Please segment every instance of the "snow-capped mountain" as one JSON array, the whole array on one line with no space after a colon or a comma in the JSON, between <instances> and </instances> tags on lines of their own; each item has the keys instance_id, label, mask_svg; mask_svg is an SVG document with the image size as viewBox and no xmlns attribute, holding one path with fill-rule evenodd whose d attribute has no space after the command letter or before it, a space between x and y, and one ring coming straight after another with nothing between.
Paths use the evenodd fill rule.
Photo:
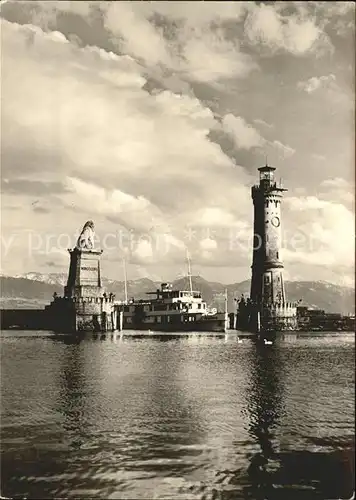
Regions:
<instances>
[{"instance_id":1,"label":"snow-capped mountain","mask_svg":"<svg viewBox=\"0 0 356 500\"><path fill-rule=\"evenodd\" d=\"M14 278L22 278L34 281L38 281L52 285L56 285L65 286L67 279L67 274L63 273L47 273L31 272L27 272L29 273L15 275Z\"/></svg>"},{"instance_id":2,"label":"snow-capped mountain","mask_svg":"<svg viewBox=\"0 0 356 500\"><path fill-rule=\"evenodd\" d=\"M353 288L340 286L330 283L318 281L288 281L285 283L288 300L295 301L302 299L304 305L315 308L319 308L329 312L351 313L355 311L355 296ZM55 273L45 274L33 272L14 277L0 276L1 298L6 301L17 298L50 301L54 292L58 294L63 294L63 287L66 283L67 275L63 273ZM243 294L248 295L250 286L249 279L243 282L226 285L214 282L210 282L199 276L193 276L193 287L202 292L204 298L209 305L215 307L223 307L225 288L228 294L228 306L230 311L235 309L234 298L238 298ZM153 291L160 286L160 282L145 278L134 280L129 280L127 284L129 297L144 298L147 292ZM109 293L114 293L119 301L124 299L124 282L103 278L103 284ZM173 281L173 286L183 289L189 289L189 278L185 277Z\"/></svg>"}]
</instances>

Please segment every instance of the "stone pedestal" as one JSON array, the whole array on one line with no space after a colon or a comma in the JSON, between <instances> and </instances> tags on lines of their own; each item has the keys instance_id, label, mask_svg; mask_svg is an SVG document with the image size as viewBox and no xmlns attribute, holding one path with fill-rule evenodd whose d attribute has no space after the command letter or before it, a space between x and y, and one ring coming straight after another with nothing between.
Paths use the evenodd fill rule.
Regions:
<instances>
[{"instance_id":1,"label":"stone pedestal","mask_svg":"<svg viewBox=\"0 0 356 500\"><path fill-rule=\"evenodd\" d=\"M106 293L101 280L100 259L102 254L102 250L89 249L77 247L69 251L70 255L70 264L68 278L64 291L64 297L56 297L46 311L50 318L54 329L58 331L72 331L76 332L83 331L114 331L122 326L118 320L118 313L114 303L115 295Z\"/></svg>"},{"instance_id":2,"label":"stone pedestal","mask_svg":"<svg viewBox=\"0 0 356 500\"><path fill-rule=\"evenodd\" d=\"M64 291L65 293L65 297L75 297L79 298L86 297L99 297L103 295L104 291L101 280L100 258L102 254L102 250L92 250L75 248L72 250L68 250L70 254L70 265L67 283Z\"/></svg>"}]
</instances>

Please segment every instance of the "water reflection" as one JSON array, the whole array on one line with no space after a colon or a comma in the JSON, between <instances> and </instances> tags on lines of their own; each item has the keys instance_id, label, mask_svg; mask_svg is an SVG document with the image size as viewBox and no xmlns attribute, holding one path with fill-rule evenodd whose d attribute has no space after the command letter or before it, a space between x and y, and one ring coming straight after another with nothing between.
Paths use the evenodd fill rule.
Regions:
<instances>
[{"instance_id":1,"label":"water reflection","mask_svg":"<svg viewBox=\"0 0 356 500\"><path fill-rule=\"evenodd\" d=\"M279 342L266 346L247 341L240 344L230 338L212 339L193 337L186 339L143 339L115 336L76 338L61 335L47 340L42 337L4 341L2 359L5 369L3 403L5 409L2 434L2 482L5 496L15 498L130 498L218 499L231 500L242 498L275 500L351 498L353 486L353 466L351 459L350 436L353 424L352 393L353 346L330 340Z\"/></svg>"},{"instance_id":2,"label":"water reflection","mask_svg":"<svg viewBox=\"0 0 356 500\"><path fill-rule=\"evenodd\" d=\"M37 478L37 490L33 491L36 499L43 491L47 492L46 498L53 497L73 497L92 496L98 498L108 498L117 488L117 480L111 476L117 472L117 464L113 465L110 455L113 447L107 447L100 437L98 429L105 407L99 408L104 403L100 397L100 364L103 360L91 341L100 342L101 338L87 337L83 338L63 336L58 339L65 346L58 361L57 383L58 395L53 411L60 415L60 436L57 442L56 451L56 466L51 468L51 478L47 487L44 478ZM104 455L101 465L98 459L99 454Z\"/></svg>"},{"instance_id":3,"label":"water reflection","mask_svg":"<svg viewBox=\"0 0 356 500\"><path fill-rule=\"evenodd\" d=\"M62 484L59 492L70 497L80 493L80 485L84 483L91 496L107 498L120 492L125 498L145 489L145 483L150 491L165 478L170 481L183 477L191 471L196 451L195 447L204 436L200 423L199 412L180 385L179 378L184 360L181 356L180 341L170 343L167 348L161 347L157 350L156 343L139 340L122 341L119 351L115 350L115 339L106 336L106 343L101 335L97 340L89 337L80 342L65 340L67 347L60 361L61 368L58 379L60 388L56 408L63 416L63 436L70 451L66 458L68 479L67 485ZM129 355L129 366L125 360L125 355Z\"/></svg>"},{"instance_id":4,"label":"water reflection","mask_svg":"<svg viewBox=\"0 0 356 500\"><path fill-rule=\"evenodd\" d=\"M284 450L279 426L283 425L283 418L285 414L285 403L286 391L284 385L286 378L286 360L279 341L270 346L256 344L255 351L251 353L251 381L246 394L247 408L249 416L249 432L259 445L260 450L251 457L248 472L250 485L244 490L248 498L273 500L296 499L342 499L351 498L354 491L354 461L352 449L337 450L337 442L333 443L334 448L333 452ZM311 380L311 384L319 382Z\"/></svg>"},{"instance_id":5,"label":"water reflection","mask_svg":"<svg viewBox=\"0 0 356 500\"><path fill-rule=\"evenodd\" d=\"M88 404L91 400L85 397L86 388L85 367L85 358L83 354L83 347L79 339L73 337L72 341L64 340L65 344L71 346L71 348L66 348L64 351L60 361L60 369L58 373L58 377L59 393L55 410L63 415L62 427L68 437L73 435L73 439L67 444L71 447L79 449L87 435L87 422L85 418L86 412L90 411Z\"/></svg>"},{"instance_id":6,"label":"water reflection","mask_svg":"<svg viewBox=\"0 0 356 500\"><path fill-rule=\"evenodd\" d=\"M259 451L251 457L248 472L250 486L246 489L246 493L252 494L254 498L259 499L269 498L272 486L272 476L271 471L275 465L278 455L278 443L275 432L284 411L284 388L283 384L284 376L284 368L283 361L279 353L278 344L266 346L257 342L254 349L250 353L250 361L251 371L250 382L246 390L247 413L249 424L249 433L259 446Z\"/></svg>"}]
</instances>

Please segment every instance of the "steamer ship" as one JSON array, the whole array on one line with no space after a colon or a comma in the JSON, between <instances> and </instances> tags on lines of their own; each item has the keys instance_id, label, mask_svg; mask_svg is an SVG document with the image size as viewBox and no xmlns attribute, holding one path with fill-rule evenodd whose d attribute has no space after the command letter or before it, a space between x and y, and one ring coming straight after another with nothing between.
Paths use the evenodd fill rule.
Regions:
<instances>
[{"instance_id":1,"label":"steamer ship","mask_svg":"<svg viewBox=\"0 0 356 500\"><path fill-rule=\"evenodd\" d=\"M155 295L155 297L146 299L138 300L131 299L123 308L123 329L176 332L185 331L194 332L198 331L205 332L225 332L227 327L227 312L219 312L214 308L210 309L204 301L200 291L187 290L179 290L173 289L171 284L163 283L160 288L153 292L148 292L148 295Z\"/></svg>"},{"instance_id":2,"label":"steamer ship","mask_svg":"<svg viewBox=\"0 0 356 500\"><path fill-rule=\"evenodd\" d=\"M203 300L201 292L193 290L191 268L189 256L187 255L188 266L189 290L174 289L171 283L162 283L161 288L146 294L154 297L145 299L137 300L133 299L127 300L127 281L125 260L123 261L125 278L125 303L123 307L123 329L138 330L147 330L163 332L226 332L228 318L227 309L227 295L225 295L225 312L218 312L216 308L209 308L206 302Z\"/></svg>"}]
</instances>

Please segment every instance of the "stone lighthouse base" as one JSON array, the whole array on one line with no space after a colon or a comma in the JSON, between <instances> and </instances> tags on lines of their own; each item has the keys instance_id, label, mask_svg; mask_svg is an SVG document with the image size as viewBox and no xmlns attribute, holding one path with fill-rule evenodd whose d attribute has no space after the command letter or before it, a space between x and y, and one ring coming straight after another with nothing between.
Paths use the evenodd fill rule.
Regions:
<instances>
[{"instance_id":1,"label":"stone lighthouse base","mask_svg":"<svg viewBox=\"0 0 356 500\"><path fill-rule=\"evenodd\" d=\"M281 304L259 305L259 306L250 301L240 301L237 314L236 328L239 330L246 331L253 333L280 332L285 332L298 330L297 315L297 309L296 304L291 303Z\"/></svg>"},{"instance_id":2,"label":"stone lighthouse base","mask_svg":"<svg viewBox=\"0 0 356 500\"><path fill-rule=\"evenodd\" d=\"M291 303L287 303L284 305L280 305L276 304L268 306L263 307L261 311L260 324L260 332L278 332L293 331L297 330L297 310L296 305Z\"/></svg>"}]
</instances>

